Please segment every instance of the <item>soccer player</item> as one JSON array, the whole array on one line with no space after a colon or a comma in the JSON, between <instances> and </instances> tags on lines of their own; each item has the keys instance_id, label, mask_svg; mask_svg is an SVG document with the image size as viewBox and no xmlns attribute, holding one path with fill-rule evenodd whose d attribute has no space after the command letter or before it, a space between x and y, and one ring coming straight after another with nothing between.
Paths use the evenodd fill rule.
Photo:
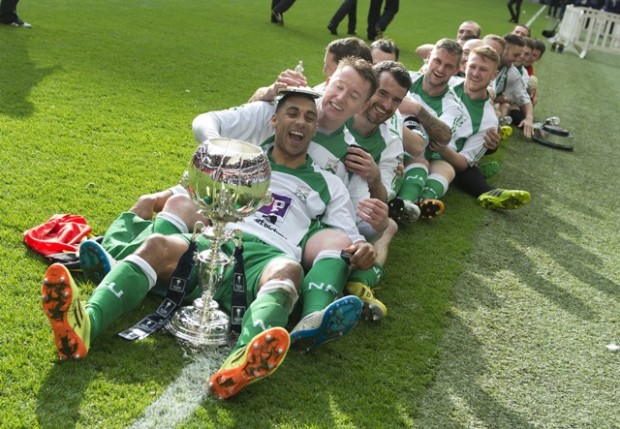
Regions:
<instances>
[{"instance_id":1,"label":"soccer player","mask_svg":"<svg viewBox=\"0 0 620 429\"><path fill-rule=\"evenodd\" d=\"M433 121L422 122L418 113L411 111L408 103L403 102L400 109L404 116L413 115L406 119L409 126L418 128L423 134L427 143L432 141L440 145L446 145L452 137L452 132L462 120L463 106L460 100L447 84L458 70L462 54L462 48L457 42L449 39L440 39L429 55L427 67L424 73L413 73L412 78L413 83L408 96L422 105L426 111L431 112L434 117ZM454 169L449 163L439 160L435 161L429 166L426 160L418 158L405 167L404 180L396 198L390 202L391 215L395 217L407 212L407 206L414 204L419 206L421 219L429 219L439 216L444 210L444 205L439 199L447 192L448 186L454 177Z\"/></svg>"},{"instance_id":2,"label":"soccer player","mask_svg":"<svg viewBox=\"0 0 620 429\"><path fill-rule=\"evenodd\" d=\"M474 49L468 58L466 69L466 78L454 87L454 91L462 100L466 109L463 124L456 129L451 142L447 148L439 147L436 154L449 161L455 169L456 173L454 184L464 191L477 198L478 202L485 208L492 209L514 209L522 207L530 201L530 194L526 191L494 188L488 184L477 163L480 158L486 151L488 146L484 141L490 131L497 129L497 114L490 112L493 107L487 92L490 82L495 78L500 57L495 50L489 46Z\"/></svg>"},{"instance_id":3,"label":"soccer player","mask_svg":"<svg viewBox=\"0 0 620 429\"><path fill-rule=\"evenodd\" d=\"M507 114L511 103L517 104L520 109L520 120L517 127L522 128L524 136L528 139L532 138L533 128L533 104L525 86L521 78L521 75L514 64L519 62L526 42L520 36L510 33L503 37L506 43L506 45L501 56L501 65L499 73L494 82L496 110L500 111L499 116L502 117Z\"/></svg>"},{"instance_id":4,"label":"soccer player","mask_svg":"<svg viewBox=\"0 0 620 429\"><path fill-rule=\"evenodd\" d=\"M346 121L366 107L369 98L376 91L377 81L370 63L362 59L349 57L341 61L325 89L324 95L318 102L318 130L309 148L309 154L318 166L337 175L346 185L354 205L358 211L358 226L362 234L370 241L378 237L387 226L388 221L386 204L375 198L370 198L367 181L358 175L351 174L345 169L344 158L351 142L345 139L344 126ZM258 144L269 145L273 132L265 124L273 110L273 105L266 102L255 102L236 108L223 111L205 113L194 119L193 126L196 141L203 141L210 137L230 137Z\"/></svg>"},{"instance_id":5,"label":"soccer player","mask_svg":"<svg viewBox=\"0 0 620 429\"><path fill-rule=\"evenodd\" d=\"M268 153L272 170L270 186L274 200L279 202L277 214L267 205L253 215L228 227L243 230L245 272L247 281L247 300L250 305L243 318L241 333L231 353L218 372L210 378L209 389L220 398L230 398L249 384L272 374L282 362L292 341L302 341L312 348L350 331L359 317L362 304L358 297L347 297L331 302L342 290L349 267L341 258L331 260L322 275L323 288L314 287L305 298L316 310L302 320L290 334L283 328L297 299L303 276L302 244L318 219L325 225L344 231L350 243L343 249L352 255L350 262L353 267L368 268L374 261L374 252L371 245L363 240L355 227L353 209L348 200L346 190L338 178L314 166L307 156L307 148L317 127L317 111L313 93L289 91L279 101L271 122L276 131L275 143ZM96 288L86 305L82 304L78 288L65 267L59 264L50 265L46 273L41 292L44 310L52 326L59 357L63 359L82 359L86 357L94 340L114 321L140 304L157 282L167 284L179 259L190 247L191 235L187 234L197 220L208 221L197 212L198 208L186 194L167 197L163 211L152 221L141 219L137 213L123 213L114 226L119 234L136 238L128 245L139 245L133 253L117 263ZM233 270L228 268L213 297L228 312L231 304ZM195 276L189 279L190 299L200 295ZM210 248L210 242L200 235L196 243L198 251ZM224 253L232 254L235 244L228 242L223 247ZM265 223L263 214L268 209L275 222ZM316 264L307 268L309 278L317 268ZM146 206L143 215L150 211Z\"/></svg>"},{"instance_id":6,"label":"soccer player","mask_svg":"<svg viewBox=\"0 0 620 429\"><path fill-rule=\"evenodd\" d=\"M396 177L396 171L403 154L403 137L413 139L418 138L420 147L423 142L421 137L404 127L402 115L397 111L411 86L411 79L408 71L402 64L392 61L384 61L372 66L379 80L379 87L368 103L368 107L348 121L346 125L346 132L350 134L360 148L350 147L344 163L349 171L366 178L369 186L371 196L387 201L392 191ZM352 271L345 289L351 294L360 297L364 302L364 316L372 321L378 321L387 315L387 307L375 298L371 288L375 286L383 276L383 268L387 255L387 247L399 227L391 220L384 234L374 243L378 258L373 268L365 271L357 270Z\"/></svg>"}]
</instances>

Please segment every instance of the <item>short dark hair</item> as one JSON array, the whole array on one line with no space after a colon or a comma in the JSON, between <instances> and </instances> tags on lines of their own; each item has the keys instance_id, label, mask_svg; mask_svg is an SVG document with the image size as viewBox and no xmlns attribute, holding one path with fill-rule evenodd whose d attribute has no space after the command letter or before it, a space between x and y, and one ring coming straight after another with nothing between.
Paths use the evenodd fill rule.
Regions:
<instances>
[{"instance_id":1,"label":"short dark hair","mask_svg":"<svg viewBox=\"0 0 620 429\"><path fill-rule=\"evenodd\" d=\"M542 40L534 39L534 49L540 51L540 55L539 59L543 56L546 50L546 46L544 42Z\"/></svg>"},{"instance_id":2,"label":"short dark hair","mask_svg":"<svg viewBox=\"0 0 620 429\"><path fill-rule=\"evenodd\" d=\"M386 60L387 61L382 61L374 65L373 69L378 79L380 79L381 74L385 72L390 73L396 82L402 87L408 90L411 88L412 82L411 76L409 72L406 67L402 64L398 62Z\"/></svg>"},{"instance_id":3,"label":"short dark hair","mask_svg":"<svg viewBox=\"0 0 620 429\"><path fill-rule=\"evenodd\" d=\"M512 33L508 33L503 36L503 37L507 44L521 46L521 47L525 46L525 42L522 37Z\"/></svg>"},{"instance_id":4,"label":"short dark hair","mask_svg":"<svg viewBox=\"0 0 620 429\"><path fill-rule=\"evenodd\" d=\"M326 51L334 55L334 61L336 64L345 57L354 57L361 58L371 63L372 63L372 58L371 49L365 41L356 37L347 37L349 38L336 39L329 43Z\"/></svg>"},{"instance_id":5,"label":"short dark hair","mask_svg":"<svg viewBox=\"0 0 620 429\"><path fill-rule=\"evenodd\" d=\"M287 92L285 93L277 100L276 109L275 111L277 112L282 108L284 104L289 98L296 97L301 97L306 98L314 102L315 102L317 98L316 96L311 94L311 93L300 92L296 92L290 91L292 92Z\"/></svg>"},{"instance_id":6,"label":"short dark hair","mask_svg":"<svg viewBox=\"0 0 620 429\"><path fill-rule=\"evenodd\" d=\"M390 54L394 54L397 61L399 58L399 53L400 51L398 47L395 42L390 39L385 38L383 39L379 39L374 41L370 46L371 51L374 49L378 49L386 53Z\"/></svg>"},{"instance_id":7,"label":"short dark hair","mask_svg":"<svg viewBox=\"0 0 620 429\"><path fill-rule=\"evenodd\" d=\"M522 39L524 39L525 45L532 49L532 50L535 49L535 44L534 40L528 37L526 37Z\"/></svg>"},{"instance_id":8,"label":"short dark hair","mask_svg":"<svg viewBox=\"0 0 620 429\"><path fill-rule=\"evenodd\" d=\"M452 55L458 56L458 59L456 63L457 68L461 60L463 54L463 50L461 45L456 41L452 39L447 38L443 38L438 41L434 46L433 50L443 50Z\"/></svg>"}]
</instances>

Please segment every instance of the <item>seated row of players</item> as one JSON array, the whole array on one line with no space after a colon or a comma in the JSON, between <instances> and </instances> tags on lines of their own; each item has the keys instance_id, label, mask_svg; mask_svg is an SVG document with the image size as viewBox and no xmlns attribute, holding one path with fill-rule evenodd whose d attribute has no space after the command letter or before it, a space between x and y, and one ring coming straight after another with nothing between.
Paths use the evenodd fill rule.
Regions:
<instances>
[{"instance_id":1,"label":"seated row of players","mask_svg":"<svg viewBox=\"0 0 620 429\"><path fill-rule=\"evenodd\" d=\"M370 290L381 278L390 240L398 228L388 216L388 203L398 197L414 206L412 217L432 217L444 210L440 198L456 174L473 167L484 152L484 133L498 128L497 116L491 114L487 88L495 75L501 57L486 45L471 51L463 81L451 89L447 84L461 63L462 47L456 42L444 38L433 47L425 72L411 75L401 63L386 60L371 67L372 54L369 48L365 59L351 57L337 58L330 46L327 51L325 72L328 77L317 102L318 93L307 88L305 78L297 72L285 71L273 85L258 92L257 97L269 100L252 102L235 109L202 114L193 121L194 134L201 145L213 137L231 137L263 146L271 161L274 204L231 226L243 230L249 307L243 318L241 333L229 357L217 373L210 377L209 389L222 398L230 398L251 383L272 374L282 362L291 343L309 350L351 331L363 311L369 320L379 320L387 315L387 309ZM64 266L56 263L48 268L42 287L43 307L53 330L60 359L81 359L87 355L94 339L115 320L138 306L149 292L163 293L183 254L210 246L202 236L193 244L189 232L201 217L195 204L182 188L174 187L160 193L142 197L131 210L121 215L106 232L102 244L86 240L79 249L83 271L99 284L85 305L81 301L78 287ZM231 307L232 275L229 268L214 297L227 312ZM285 328L299 296L302 316L289 333ZM187 300L191 301L201 292L192 274ZM448 96L461 111L449 114L441 110ZM375 48L384 53L399 53L383 40ZM396 174L404 155L410 159L403 175ZM414 131L405 126L399 108L405 112ZM500 191L495 207L507 209ZM225 244L225 253L232 254L234 246ZM353 44L366 45L358 39Z\"/></svg>"}]
</instances>

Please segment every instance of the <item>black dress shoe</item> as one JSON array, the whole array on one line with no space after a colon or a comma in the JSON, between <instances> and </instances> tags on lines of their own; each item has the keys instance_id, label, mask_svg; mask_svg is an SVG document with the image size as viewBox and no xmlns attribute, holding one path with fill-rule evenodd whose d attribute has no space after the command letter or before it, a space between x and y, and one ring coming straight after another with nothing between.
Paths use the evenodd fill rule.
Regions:
<instances>
[{"instance_id":1,"label":"black dress shoe","mask_svg":"<svg viewBox=\"0 0 620 429\"><path fill-rule=\"evenodd\" d=\"M331 25L328 25L327 28L333 36L334 35L338 36L337 29L337 28Z\"/></svg>"}]
</instances>

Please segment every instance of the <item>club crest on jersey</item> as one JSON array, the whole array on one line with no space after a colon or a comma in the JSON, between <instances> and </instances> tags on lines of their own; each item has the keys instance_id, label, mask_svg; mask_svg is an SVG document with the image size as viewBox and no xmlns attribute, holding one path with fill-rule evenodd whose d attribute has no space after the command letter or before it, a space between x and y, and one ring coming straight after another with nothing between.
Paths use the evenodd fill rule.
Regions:
<instances>
[{"instance_id":1,"label":"club crest on jersey","mask_svg":"<svg viewBox=\"0 0 620 429\"><path fill-rule=\"evenodd\" d=\"M304 184L300 184L295 191L295 195L301 200L305 202L308 198L312 192L311 188Z\"/></svg>"},{"instance_id":2,"label":"club crest on jersey","mask_svg":"<svg viewBox=\"0 0 620 429\"><path fill-rule=\"evenodd\" d=\"M271 204L263 206L258 211L267 217L275 219L271 223L275 224L275 220L284 218L292 202L292 198L276 194L272 194L272 199Z\"/></svg>"},{"instance_id":3,"label":"club crest on jersey","mask_svg":"<svg viewBox=\"0 0 620 429\"><path fill-rule=\"evenodd\" d=\"M335 174L336 174L339 164L340 160L337 158L331 158L329 159L328 159L325 165L325 169Z\"/></svg>"}]
</instances>

